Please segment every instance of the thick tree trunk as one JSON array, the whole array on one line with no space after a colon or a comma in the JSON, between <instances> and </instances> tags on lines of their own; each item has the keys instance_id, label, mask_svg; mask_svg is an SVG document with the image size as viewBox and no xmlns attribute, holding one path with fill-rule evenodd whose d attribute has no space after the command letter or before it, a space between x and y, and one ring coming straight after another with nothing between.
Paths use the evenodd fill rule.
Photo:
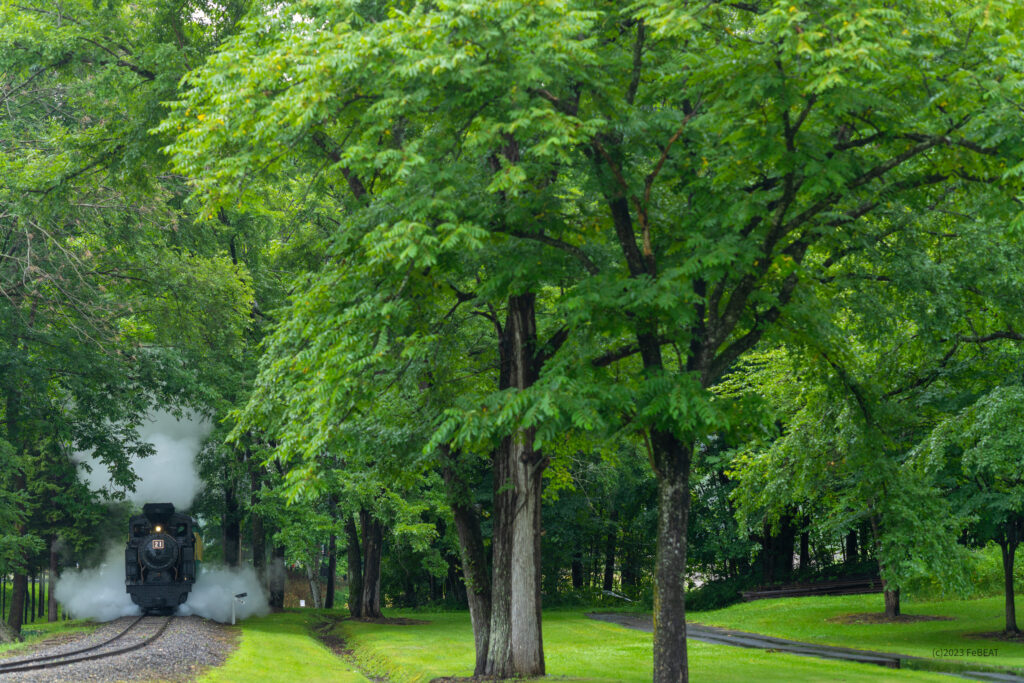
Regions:
<instances>
[{"instance_id":1,"label":"thick tree trunk","mask_svg":"<svg viewBox=\"0 0 1024 683\"><path fill-rule=\"evenodd\" d=\"M381 523L373 517L369 511L362 510L360 514L363 539L363 548L364 564L362 594L362 618L380 618L384 616L381 611L380 590L382 550L382 540L383 532Z\"/></svg>"},{"instance_id":2,"label":"thick tree trunk","mask_svg":"<svg viewBox=\"0 0 1024 683\"><path fill-rule=\"evenodd\" d=\"M333 532L330 536L328 551L328 572L326 584L325 609L333 609L335 597L335 577L337 569L337 536Z\"/></svg>"},{"instance_id":3,"label":"thick tree trunk","mask_svg":"<svg viewBox=\"0 0 1024 683\"><path fill-rule=\"evenodd\" d=\"M541 624L541 502L543 461L533 449L534 429L522 430L512 441L510 459L515 482L516 500L512 534L513 555L511 565L511 603L510 607L512 651L512 662L516 674L523 676L539 676L545 673Z\"/></svg>"},{"instance_id":4,"label":"thick tree trunk","mask_svg":"<svg viewBox=\"0 0 1024 683\"><path fill-rule=\"evenodd\" d=\"M857 540L857 530L850 530L847 534L845 540L845 550L846 562L849 564L853 564L858 561Z\"/></svg>"},{"instance_id":5,"label":"thick tree trunk","mask_svg":"<svg viewBox=\"0 0 1024 683\"><path fill-rule=\"evenodd\" d=\"M652 448L658 472L658 519L654 606L653 681L657 683L680 683L688 680L685 610L685 582L689 502L690 448L668 433L652 430L651 435Z\"/></svg>"},{"instance_id":6,"label":"thick tree trunk","mask_svg":"<svg viewBox=\"0 0 1024 683\"><path fill-rule=\"evenodd\" d=\"M505 439L493 456L494 488L494 514L491 625L486 674L501 677L544 675L544 662L541 626L541 475L547 461L533 447L534 433L532 429L520 429ZM499 337L499 355L501 362L499 388L527 389L536 381L538 369L537 338L535 315L535 294L509 296L506 323Z\"/></svg>"},{"instance_id":7,"label":"thick tree trunk","mask_svg":"<svg viewBox=\"0 0 1024 683\"><path fill-rule=\"evenodd\" d=\"M883 579L885 611L886 618L894 619L900 615L900 591L898 588L894 590L884 589L886 583Z\"/></svg>"},{"instance_id":8,"label":"thick tree trunk","mask_svg":"<svg viewBox=\"0 0 1024 683\"><path fill-rule=\"evenodd\" d=\"M26 605L28 589L28 584L27 575L22 572L15 572L13 576L12 589L10 604L10 609L8 619L8 625L15 636L20 636Z\"/></svg>"},{"instance_id":9,"label":"thick tree trunk","mask_svg":"<svg viewBox=\"0 0 1024 683\"><path fill-rule=\"evenodd\" d=\"M491 588L479 515L476 509L470 504L468 486L457 476L453 455L446 444L442 449L445 463L443 474L459 542L461 564L473 630L476 657L474 675L483 675L487 668L487 659L490 636L491 606Z\"/></svg>"},{"instance_id":10,"label":"thick tree trunk","mask_svg":"<svg viewBox=\"0 0 1024 683\"><path fill-rule=\"evenodd\" d=\"M513 675L511 663L511 627L510 616L511 594L512 518L514 514L515 499L508 460L505 454L508 447L504 442L492 456L494 479L493 485L494 491L493 516L491 596L492 601L486 664L484 674L489 676L508 677Z\"/></svg>"},{"instance_id":11,"label":"thick tree trunk","mask_svg":"<svg viewBox=\"0 0 1024 683\"><path fill-rule=\"evenodd\" d=\"M363 614L362 604L363 590L362 557L358 531L353 515L349 515L346 523L348 570L348 607L352 618L360 618Z\"/></svg>"},{"instance_id":12,"label":"thick tree trunk","mask_svg":"<svg viewBox=\"0 0 1024 683\"><path fill-rule=\"evenodd\" d=\"M49 578L50 586L48 595L47 618L49 622L55 622L58 618L57 603L55 591L55 587L59 568L59 558L57 550L57 537L53 536L51 540L49 554Z\"/></svg>"},{"instance_id":13,"label":"thick tree trunk","mask_svg":"<svg viewBox=\"0 0 1024 683\"><path fill-rule=\"evenodd\" d=\"M882 578L882 585L884 597L885 615L887 618L894 619L900 615L900 596L898 588L892 589L890 583L885 579L886 573L885 568L882 562L878 560L879 572ZM876 548L880 547L881 541L880 523L877 515L872 515L870 519L870 527L873 544ZM866 539L862 538L862 545L866 544ZM880 557L880 553L876 553L876 557Z\"/></svg>"},{"instance_id":14,"label":"thick tree trunk","mask_svg":"<svg viewBox=\"0 0 1024 683\"><path fill-rule=\"evenodd\" d=\"M268 579L269 585L269 603L272 608L281 609L284 607L284 600L287 576L284 559L285 557L285 549L283 545L278 545L273 549Z\"/></svg>"}]
</instances>

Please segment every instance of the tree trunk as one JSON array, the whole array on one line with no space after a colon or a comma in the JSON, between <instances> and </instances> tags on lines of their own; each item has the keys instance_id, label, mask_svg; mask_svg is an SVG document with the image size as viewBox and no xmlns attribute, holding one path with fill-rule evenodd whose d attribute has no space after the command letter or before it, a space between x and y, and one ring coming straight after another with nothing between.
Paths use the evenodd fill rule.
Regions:
<instances>
[{"instance_id":1,"label":"tree trunk","mask_svg":"<svg viewBox=\"0 0 1024 683\"><path fill-rule=\"evenodd\" d=\"M484 675L508 678L513 675L511 663L511 626L510 619L511 591L512 519L514 512L515 499L508 460L505 453L508 448L506 438L492 456L494 498L493 511L491 598L492 602L486 665Z\"/></svg>"},{"instance_id":2,"label":"tree trunk","mask_svg":"<svg viewBox=\"0 0 1024 683\"><path fill-rule=\"evenodd\" d=\"M57 537L53 536L51 540L49 556L49 578L50 586L48 596L48 603L47 618L49 622L54 622L58 620L57 603L55 589L59 566L59 558L57 550Z\"/></svg>"},{"instance_id":3,"label":"tree trunk","mask_svg":"<svg viewBox=\"0 0 1024 683\"><path fill-rule=\"evenodd\" d=\"M363 614L362 604L363 590L362 557L358 531L353 515L349 515L346 523L348 570L348 607L352 618L360 618Z\"/></svg>"},{"instance_id":4,"label":"tree trunk","mask_svg":"<svg viewBox=\"0 0 1024 683\"><path fill-rule=\"evenodd\" d=\"M658 518L654 605L653 680L657 683L680 683L688 680L685 610L685 582L689 502L690 447L666 432L651 430L652 451L658 475Z\"/></svg>"},{"instance_id":5,"label":"tree trunk","mask_svg":"<svg viewBox=\"0 0 1024 683\"><path fill-rule=\"evenodd\" d=\"M583 567L582 554L578 551L572 556L571 565L571 580L573 589L581 589L583 586Z\"/></svg>"},{"instance_id":6,"label":"tree trunk","mask_svg":"<svg viewBox=\"0 0 1024 683\"><path fill-rule=\"evenodd\" d=\"M852 564L856 563L858 559L857 544L857 530L851 530L846 534L845 545L846 564Z\"/></svg>"},{"instance_id":7,"label":"tree trunk","mask_svg":"<svg viewBox=\"0 0 1024 683\"><path fill-rule=\"evenodd\" d=\"M1014 578L1013 574L1016 550L1021 540L1020 528L1022 520L1012 516L1005 522L1005 530L999 544L1001 549L1004 578L1005 616L1005 634L1010 635L1015 635L1020 633L1016 620L1015 609Z\"/></svg>"},{"instance_id":8,"label":"tree trunk","mask_svg":"<svg viewBox=\"0 0 1024 683\"><path fill-rule=\"evenodd\" d=\"M774 563L773 574L776 579L784 581L791 579L793 571L794 545L796 538L796 528L793 516L788 514L781 516L778 534L772 538L773 548L772 558Z\"/></svg>"},{"instance_id":9,"label":"tree trunk","mask_svg":"<svg viewBox=\"0 0 1024 683\"><path fill-rule=\"evenodd\" d=\"M320 609L322 605L319 577L319 570L313 568L311 564L306 567L307 578L310 590L311 599L315 609Z\"/></svg>"},{"instance_id":10,"label":"tree trunk","mask_svg":"<svg viewBox=\"0 0 1024 683\"><path fill-rule=\"evenodd\" d=\"M543 675L544 663L541 626L541 475L547 461L533 447L534 429L519 429L504 439L492 457L495 489L494 512L491 627L486 674L501 677ZM535 294L509 296L506 323L499 337L499 388L526 389L534 383L538 374L537 335L535 316Z\"/></svg>"},{"instance_id":11,"label":"tree trunk","mask_svg":"<svg viewBox=\"0 0 1024 683\"><path fill-rule=\"evenodd\" d=\"M238 567L240 560L240 517L241 513L234 484L231 480L227 480L224 487L224 496L225 508L223 516L223 544L224 564L229 567Z\"/></svg>"},{"instance_id":12,"label":"tree trunk","mask_svg":"<svg viewBox=\"0 0 1024 683\"><path fill-rule=\"evenodd\" d=\"M38 583L38 595L36 613L37 618L41 618L46 614L45 609L47 586L45 572L41 569L37 571Z\"/></svg>"},{"instance_id":13,"label":"tree trunk","mask_svg":"<svg viewBox=\"0 0 1024 683\"><path fill-rule=\"evenodd\" d=\"M535 432L530 428L517 430L503 441L500 455L505 461L502 481L511 484L510 503L496 523L511 527L503 532L510 543L507 561L508 571L508 626L510 671L489 673L510 676L528 676L545 675L541 624L541 476L547 461L533 447ZM524 390L536 381L538 369L535 294L509 296L506 323L503 336L503 363L508 368L504 372L510 388ZM499 586L496 582L492 587L492 598L499 595Z\"/></svg>"},{"instance_id":14,"label":"tree trunk","mask_svg":"<svg viewBox=\"0 0 1024 683\"><path fill-rule=\"evenodd\" d=\"M521 676L541 676L545 674L541 625L541 511L542 473L545 463L533 450L534 429L521 430L512 441L510 455L516 494L515 515L513 521L512 540L513 552L511 566L511 603L510 607L512 651L512 661L515 674Z\"/></svg>"},{"instance_id":15,"label":"tree trunk","mask_svg":"<svg viewBox=\"0 0 1024 683\"><path fill-rule=\"evenodd\" d=\"M605 548L605 562L603 582L603 590L608 591L613 590L614 584L614 578L615 558L617 534L617 512L613 510L611 516L610 527L607 532Z\"/></svg>"},{"instance_id":16,"label":"tree trunk","mask_svg":"<svg viewBox=\"0 0 1024 683\"><path fill-rule=\"evenodd\" d=\"M255 506L259 500L259 496L262 485L258 463L253 462L250 455L250 490L253 507L249 510L251 539L253 558L253 566L261 586L267 585L266 531L263 516Z\"/></svg>"},{"instance_id":17,"label":"tree trunk","mask_svg":"<svg viewBox=\"0 0 1024 683\"><path fill-rule=\"evenodd\" d=\"M800 571L807 571L809 568L810 561L809 540L809 533L805 531L800 534Z\"/></svg>"},{"instance_id":18,"label":"tree trunk","mask_svg":"<svg viewBox=\"0 0 1024 683\"><path fill-rule=\"evenodd\" d=\"M15 572L13 576L11 599L10 600L10 609L7 623L14 635L20 637L21 630L26 604L28 590L27 579L27 575L22 572Z\"/></svg>"},{"instance_id":19,"label":"tree trunk","mask_svg":"<svg viewBox=\"0 0 1024 683\"><path fill-rule=\"evenodd\" d=\"M871 543L868 542L871 532L870 522L865 521L860 524L860 553L861 561L866 563L870 558Z\"/></svg>"},{"instance_id":20,"label":"tree trunk","mask_svg":"<svg viewBox=\"0 0 1024 683\"><path fill-rule=\"evenodd\" d=\"M444 461L443 475L459 541L460 556L473 632L476 657L474 675L484 675L487 668L491 614L491 587L487 569L486 557L479 515L476 509L470 504L468 486L456 473L456 463L450 448L445 444L441 449Z\"/></svg>"},{"instance_id":21,"label":"tree trunk","mask_svg":"<svg viewBox=\"0 0 1024 683\"><path fill-rule=\"evenodd\" d=\"M335 596L335 576L337 569L337 536L333 532L330 536L328 551L328 572L326 586L325 609L333 609Z\"/></svg>"},{"instance_id":22,"label":"tree trunk","mask_svg":"<svg viewBox=\"0 0 1024 683\"><path fill-rule=\"evenodd\" d=\"M269 603L272 608L281 609L284 607L284 600L287 576L284 559L285 557L285 547L282 545L278 545L273 548L268 580L269 584Z\"/></svg>"},{"instance_id":23,"label":"tree trunk","mask_svg":"<svg viewBox=\"0 0 1024 683\"><path fill-rule=\"evenodd\" d=\"M885 615L887 618L894 619L900 615L900 589L890 590L885 587L886 583L883 579L884 598L885 606Z\"/></svg>"},{"instance_id":24,"label":"tree trunk","mask_svg":"<svg viewBox=\"0 0 1024 683\"><path fill-rule=\"evenodd\" d=\"M362 594L362 618L382 618L380 599L381 566L382 554L382 524L366 510L362 510L360 514L363 540L363 550L364 564Z\"/></svg>"}]
</instances>

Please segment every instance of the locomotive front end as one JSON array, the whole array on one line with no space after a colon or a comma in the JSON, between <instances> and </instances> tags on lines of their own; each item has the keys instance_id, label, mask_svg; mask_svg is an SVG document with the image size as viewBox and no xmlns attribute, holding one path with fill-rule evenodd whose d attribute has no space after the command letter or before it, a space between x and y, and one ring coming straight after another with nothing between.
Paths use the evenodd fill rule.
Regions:
<instances>
[{"instance_id":1,"label":"locomotive front end","mask_svg":"<svg viewBox=\"0 0 1024 683\"><path fill-rule=\"evenodd\" d=\"M176 511L171 503L151 503L144 505L142 515L132 517L129 522L129 537L125 553L126 591L145 614L170 614L186 600L197 575L201 549L192 518Z\"/></svg>"}]
</instances>

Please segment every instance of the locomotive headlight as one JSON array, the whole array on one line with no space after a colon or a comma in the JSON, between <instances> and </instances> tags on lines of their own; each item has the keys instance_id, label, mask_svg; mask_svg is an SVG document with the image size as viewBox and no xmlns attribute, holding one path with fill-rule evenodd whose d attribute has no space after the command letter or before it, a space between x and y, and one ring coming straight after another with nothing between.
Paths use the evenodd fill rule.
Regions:
<instances>
[{"instance_id":1,"label":"locomotive headlight","mask_svg":"<svg viewBox=\"0 0 1024 683\"><path fill-rule=\"evenodd\" d=\"M158 525L155 528L155 532L159 533L162 531L162 527Z\"/></svg>"}]
</instances>

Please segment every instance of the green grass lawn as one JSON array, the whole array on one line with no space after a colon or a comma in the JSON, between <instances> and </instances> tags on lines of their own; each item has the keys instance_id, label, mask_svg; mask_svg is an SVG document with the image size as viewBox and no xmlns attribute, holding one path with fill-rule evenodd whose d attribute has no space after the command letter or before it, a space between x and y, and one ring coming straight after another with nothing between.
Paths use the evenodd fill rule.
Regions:
<instances>
[{"instance_id":1,"label":"green grass lawn","mask_svg":"<svg viewBox=\"0 0 1024 683\"><path fill-rule=\"evenodd\" d=\"M385 625L348 621L341 622L339 628L364 668L400 683L424 683L440 675L471 675L474 659L472 635L468 613L422 613L387 611L387 615L429 620L428 624L406 625ZM601 682L650 682L652 668L651 635L586 618L582 611L554 611L544 613L544 644L548 674L563 680ZM925 673L889 670L869 665L842 663L784 654L691 642L689 649L691 673L695 681L724 682L755 680L759 682L784 681L949 681L948 677Z\"/></svg>"},{"instance_id":2,"label":"green grass lawn","mask_svg":"<svg viewBox=\"0 0 1024 683\"><path fill-rule=\"evenodd\" d=\"M96 628L98 624L85 620L72 620L51 622L39 621L23 625L22 630L24 641L19 643L0 644L0 655L14 655L17 650L24 649L40 641L65 633L87 632Z\"/></svg>"},{"instance_id":3,"label":"green grass lawn","mask_svg":"<svg viewBox=\"0 0 1024 683\"><path fill-rule=\"evenodd\" d=\"M953 617L951 621L933 621L881 624L844 624L827 621L833 616L883 611L882 595L856 595L849 596L792 598L749 602L714 611L689 613L688 618L696 622L809 642L896 653L931 658L936 648L993 648L998 650L998 656L977 658L961 657L956 661L968 661L996 666L1024 667L1024 643L1013 643L991 639L969 638L964 635L998 631L1003 627L1003 597L970 600L922 601L904 601L902 608L903 614Z\"/></svg>"},{"instance_id":4,"label":"green grass lawn","mask_svg":"<svg viewBox=\"0 0 1024 683\"><path fill-rule=\"evenodd\" d=\"M318 613L311 610L301 611L289 611L258 618L250 618L240 623L241 642L222 667L211 670L198 679L200 683L366 683L367 679L350 665L335 655L311 634L310 628L318 620Z\"/></svg>"}]
</instances>

